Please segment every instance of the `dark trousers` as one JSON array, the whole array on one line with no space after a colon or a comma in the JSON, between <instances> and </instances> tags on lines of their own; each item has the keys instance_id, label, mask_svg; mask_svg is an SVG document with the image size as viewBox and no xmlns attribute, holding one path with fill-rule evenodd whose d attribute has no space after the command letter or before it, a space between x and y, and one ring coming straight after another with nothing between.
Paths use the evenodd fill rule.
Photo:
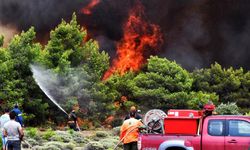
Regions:
<instances>
[{"instance_id":1,"label":"dark trousers","mask_svg":"<svg viewBox=\"0 0 250 150\"><path fill-rule=\"evenodd\" d=\"M21 150L21 144L20 140L16 141L8 140L7 142L7 146L8 150Z\"/></svg>"},{"instance_id":2,"label":"dark trousers","mask_svg":"<svg viewBox=\"0 0 250 150\"><path fill-rule=\"evenodd\" d=\"M130 143L124 144L123 146L124 150L138 150L137 146L137 142L132 142Z\"/></svg>"},{"instance_id":3,"label":"dark trousers","mask_svg":"<svg viewBox=\"0 0 250 150\"><path fill-rule=\"evenodd\" d=\"M79 131L79 130L76 125L76 123L69 123L70 130L71 129L73 129L75 131Z\"/></svg>"}]
</instances>

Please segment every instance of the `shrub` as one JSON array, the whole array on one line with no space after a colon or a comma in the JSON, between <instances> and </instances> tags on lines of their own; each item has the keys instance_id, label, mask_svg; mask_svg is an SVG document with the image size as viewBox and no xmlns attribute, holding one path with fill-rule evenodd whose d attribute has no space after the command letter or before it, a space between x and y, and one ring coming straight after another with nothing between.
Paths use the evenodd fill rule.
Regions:
<instances>
[{"instance_id":1,"label":"shrub","mask_svg":"<svg viewBox=\"0 0 250 150\"><path fill-rule=\"evenodd\" d=\"M43 133L42 138L43 136L43 139L47 140L51 137L55 135L55 133L52 129L48 129L47 131Z\"/></svg>"},{"instance_id":2,"label":"shrub","mask_svg":"<svg viewBox=\"0 0 250 150\"><path fill-rule=\"evenodd\" d=\"M107 138L105 139L100 140L100 144L101 142L102 144L105 149L114 148L114 146L120 141L112 138Z\"/></svg>"},{"instance_id":3,"label":"shrub","mask_svg":"<svg viewBox=\"0 0 250 150\"><path fill-rule=\"evenodd\" d=\"M108 136L107 132L103 131L99 131L97 132L96 133L96 137L107 137Z\"/></svg>"},{"instance_id":4,"label":"shrub","mask_svg":"<svg viewBox=\"0 0 250 150\"><path fill-rule=\"evenodd\" d=\"M38 135L38 129L36 128L29 127L31 128L26 128L27 137L28 136L30 137L33 138Z\"/></svg>"},{"instance_id":5,"label":"shrub","mask_svg":"<svg viewBox=\"0 0 250 150\"><path fill-rule=\"evenodd\" d=\"M27 139L28 143L33 146L38 145L39 145L38 141L34 139Z\"/></svg>"},{"instance_id":6,"label":"shrub","mask_svg":"<svg viewBox=\"0 0 250 150\"><path fill-rule=\"evenodd\" d=\"M73 143L65 143L64 145L63 143L63 148L61 149L64 149L67 150L65 149L69 150L73 150L75 146Z\"/></svg>"},{"instance_id":7,"label":"shrub","mask_svg":"<svg viewBox=\"0 0 250 150\"><path fill-rule=\"evenodd\" d=\"M105 150L105 149L101 143L97 142L91 142L87 144L87 149L90 150Z\"/></svg>"},{"instance_id":8,"label":"shrub","mask_svg":"<svg viewBox=\"0 0 250 150\"><path fill-rule=\"evenodd\" d=\"M228 103L226 104L222 103L216 108L216 112L221 115L237 115L241 114L239 112L239 107L235 104L237 103Z\"/></svg>"}]
</instances>

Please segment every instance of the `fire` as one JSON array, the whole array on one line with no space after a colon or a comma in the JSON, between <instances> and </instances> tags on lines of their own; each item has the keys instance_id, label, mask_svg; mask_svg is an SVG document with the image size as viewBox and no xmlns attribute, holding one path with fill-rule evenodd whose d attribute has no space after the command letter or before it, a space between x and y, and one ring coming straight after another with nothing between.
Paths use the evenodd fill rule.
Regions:
<instances>
[{"instance_id":1,"label":"fire","mask_svg":"<svg viewBox=\"0 0 250 150\"><path fill-rule=\"evenodd\" d=\"M145 63L146 58L145 57L145 52L155 50L162 42L162 35L160 32L160 27L154 24L151 24L144 19L145 15L144 14L144 8L140 2L138 1L133 9L130 10L128 19L127 23L123 26L124 35L123 39L119 42L117 44L117 58L113 60L112 65L109 69L104 75L103 80L105 80L110 77L113 73L117 72L121 75L128 71L135 71L139 70L142 64Z\"/></svg>"},{"instance_id":2,"label":"fire","mask_svg":"<svg viewBox=\"0 0 250 150\"><path fill-rule=\"evenodd\" d=\"M91 10L92 8L96 6L96 5L100 3L100 0L91 0L91 1L86 7L82 8L81 12L86 15L90 15L92 13Z\"/></svg>"}]
</instances>

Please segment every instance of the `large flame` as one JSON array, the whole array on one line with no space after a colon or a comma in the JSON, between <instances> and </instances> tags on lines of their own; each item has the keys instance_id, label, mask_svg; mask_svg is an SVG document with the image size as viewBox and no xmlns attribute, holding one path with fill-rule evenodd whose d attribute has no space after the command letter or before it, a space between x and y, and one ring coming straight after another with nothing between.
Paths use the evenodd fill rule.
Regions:
<instances>
[{"instance_id":1,"label":"large flame","mask_svg":"<svg viewBox=\"0 0 250 150\"><path fill-rule=\"evenodd\" d=\"M81 12L86 15L90 15L92 13L91 10L92 8L96 6L96 5L100 3L100 0L91 0L91 1L86 7L82 8Z\"/></svg>"},{"instance_id":2,"label":"large flame","mask_svg":"<svg viewBox=\"0 0 250 150\"><path fill-rule=\"evenodd\" d=\"M119 42L117 44L117 58L113 60L112 66L109 69L104 75L103 80L105 80L111 76L112 74L116 72L122 75L126 72L132 70L130 71L135 71L139 70L141 66L145 61L145 52L155 50L162 42L162 35L160 32L160 27L154 24L151 24L144 19L145 15L144 14L144 8L138 0L136 4L130 11L127 23L123 26L124 35L123 39Z\"/></svg>"}]
</instances>

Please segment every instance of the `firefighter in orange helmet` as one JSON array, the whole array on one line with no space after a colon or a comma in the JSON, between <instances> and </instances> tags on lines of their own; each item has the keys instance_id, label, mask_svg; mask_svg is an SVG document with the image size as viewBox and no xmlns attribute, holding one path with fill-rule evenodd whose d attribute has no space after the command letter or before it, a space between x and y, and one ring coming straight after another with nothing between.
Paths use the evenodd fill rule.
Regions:
<instances>
[{"instance_id":1,"label":"firefighter in orange helmet","mask_svg":"<svg viewBox=\"0 0 250 150\"><path fill-rule=\"evenodd\" d=\"M123 143L123 146L124 150L137 150L137 143L139 134L139 130L138 128L143 125L141 121L136 119L135 118L136 113L133 111L131 111L130 114L130 118L124 121L121 127L120 132L120 139Z\"/></svg>"}]
</instances>

